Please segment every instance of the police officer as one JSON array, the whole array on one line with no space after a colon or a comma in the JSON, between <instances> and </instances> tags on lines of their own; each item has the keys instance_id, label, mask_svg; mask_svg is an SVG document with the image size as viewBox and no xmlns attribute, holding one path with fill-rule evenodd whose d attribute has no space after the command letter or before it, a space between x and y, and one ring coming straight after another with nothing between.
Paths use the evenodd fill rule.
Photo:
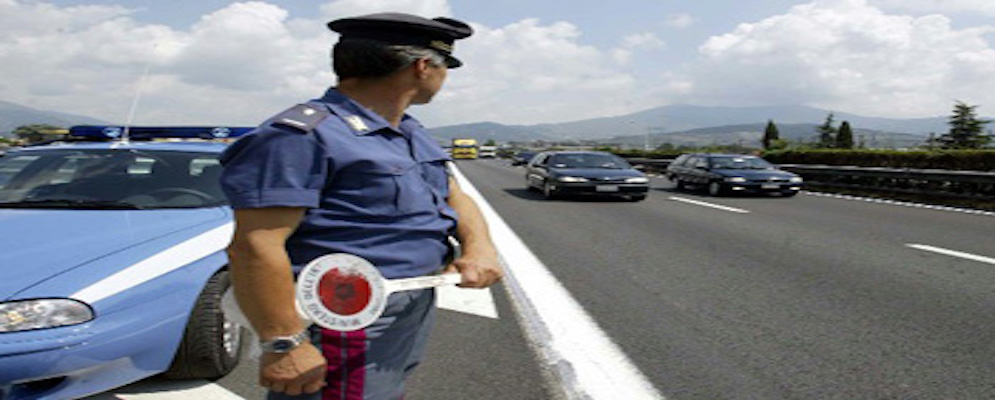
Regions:
<instances>
[{"instance_id":1,"label":"police officer","mask_svg":"<svg viewBox=\"0 0 995 400\"><path fill-rule=\"evenodd\" d=\"M413 277L437 272L452 251L446 238L454 234L462 244L462 254L446 267L462 274L464 287L485 288L503 277L496 252L479 209L451 178L447 165L450 156L431 139L422 124L404 112L410 105L428 103L441 88L449 69L462 65L452 54L454 42L472 35L469 25L449 18L429 19L401 13L381 13L332 21L327 26L341 35L333 50L333 67L339 82L321 97L293 107L272 118L231 146L222 157L222 185L235 211L235 233L228 250L233 285L238 302L261 339L260 384L269 389L269 398L336 398L401 399L405 378L419 362L434 315L434 291L430 289L391 294L384 315L368 328L350 333L302 327L294 307L293 274L315 257L340 251L368 259L388 278Z\"/></svg>"}]
</instances>

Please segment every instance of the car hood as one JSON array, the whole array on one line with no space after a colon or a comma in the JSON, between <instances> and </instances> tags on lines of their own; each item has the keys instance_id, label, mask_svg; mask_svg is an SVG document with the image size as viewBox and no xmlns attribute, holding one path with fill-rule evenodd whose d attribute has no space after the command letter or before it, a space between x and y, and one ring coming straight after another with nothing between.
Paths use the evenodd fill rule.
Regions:
<instances>
[{"instance_id":1,"label":"car hood","mask_svg":"<svg viewBox=\"0 0 995 400\"><path fill-rule=\"evenodd\" d=\"M641 172L633 169L617 169L595 168L558 168L554 171L561 175L568 176L582 177L592 179L615 178L641 177L645 175Z\"/></svg>"},{"instance_id":2,"label":"car hood","mask_svg":"<svg viewBox=\"0 0 995 400\"><path fill-rule=\"evenodd\" d=\"M20 292L48 279L98 259L185 229L210 222L222 220L226 214L216 209L167 210L159 211L135 211L23 210L0 209L0 266L3 272L3 278L0 282L0 299L8 299Z\"/></svg>"},{"instance_id":3,"label":"car hood","mask_svg":"<svg viewBox=\"0 0 995 400\"><path fill-rule=\"evenodd\" d=\"M750 180L762 180L770 178L780 178L787 179L798 175L786 171L774 169L757 170L745 169L718 169L712 171L724 176L736 176L743 177Z\"/></svg>"}]
</instances>

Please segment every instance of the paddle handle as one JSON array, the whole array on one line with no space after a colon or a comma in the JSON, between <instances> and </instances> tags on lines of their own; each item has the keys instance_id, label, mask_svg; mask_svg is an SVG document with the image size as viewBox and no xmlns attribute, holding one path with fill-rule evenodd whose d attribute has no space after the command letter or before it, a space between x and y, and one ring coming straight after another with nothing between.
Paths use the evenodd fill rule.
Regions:
<instances>
[{"instance_id":1,"label":"paddle handle","mask_svg":"<svg viewBox=\"0 0 995 400\"><path fill-rule=\"evenodd\" d=\"M387 292L393 292L415 290L442 286L459 284L462 280L461 274L457 273L443 273L445 274L407 278L387 280Z\"/></svg>"}]
</instances>

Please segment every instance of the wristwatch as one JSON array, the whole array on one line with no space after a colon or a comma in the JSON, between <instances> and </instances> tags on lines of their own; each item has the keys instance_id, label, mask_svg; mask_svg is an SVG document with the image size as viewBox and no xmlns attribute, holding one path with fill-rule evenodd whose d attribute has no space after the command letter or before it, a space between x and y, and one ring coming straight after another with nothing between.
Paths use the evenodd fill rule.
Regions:
<instances>
[{"instance_id":1,"label":"wristwatch","mask_svg":"<svg viewBox=\"0 0 995 400\"><path fill-rule=\"evenodd\" d=\"M303 343L309 341L309 329L305 329L300 332L291 336L278 336L266 341L260 341L260 346L263 352L274 353L287 353Z\"/></svg>"}]
</instances>

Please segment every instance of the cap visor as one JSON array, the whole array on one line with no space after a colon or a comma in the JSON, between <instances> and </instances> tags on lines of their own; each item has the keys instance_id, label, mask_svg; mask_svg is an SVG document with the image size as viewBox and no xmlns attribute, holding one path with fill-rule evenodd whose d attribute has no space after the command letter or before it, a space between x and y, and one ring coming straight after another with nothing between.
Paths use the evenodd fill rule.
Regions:
<instances>
[{"instance_id":1,"label":"cap visor","mask_svg":"<svg viewBox=\"0 0 995 400\"><path fill-rule=\"evenodd\" d=\"M447 68L452 69L457 68L463 65L463 63L459 60L454 57L446 55L445 58L446 60L446 64Z\"/></svg>"}]
</instances>

